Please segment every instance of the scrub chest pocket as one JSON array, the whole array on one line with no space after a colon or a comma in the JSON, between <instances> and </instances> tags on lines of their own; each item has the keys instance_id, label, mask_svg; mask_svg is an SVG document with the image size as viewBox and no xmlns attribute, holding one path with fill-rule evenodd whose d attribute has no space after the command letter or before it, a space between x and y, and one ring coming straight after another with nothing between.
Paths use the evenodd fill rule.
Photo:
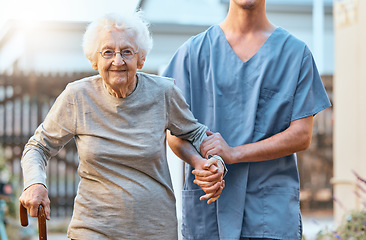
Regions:
<instances>
[{"instance_id":1,"label":"scrub chest pocket","mask_svg":"<svg viewBox=\"0 0 366 240\"><path fill-rule=\"evenodd\" d=\"M255 127L254 131L261 133L270 134L275 134L284 130L289 127L291 119L292 110L293 104L293 97L287 95L281 94L272 90L262 88L259 96L258 105L255 122Z\"/></svg>"}]
</instances>

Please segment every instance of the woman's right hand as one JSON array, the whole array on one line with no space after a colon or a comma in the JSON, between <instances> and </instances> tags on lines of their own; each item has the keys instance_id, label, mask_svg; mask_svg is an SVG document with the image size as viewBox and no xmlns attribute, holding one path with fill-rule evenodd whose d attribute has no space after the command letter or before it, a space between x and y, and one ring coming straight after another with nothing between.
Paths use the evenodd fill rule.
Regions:
<instances>
[{"instance_id":1,"label":"woman's right hand","mask_svg":"<svg viewBox=\"0 0 366 240\"><path fill-rule=\"evenodd\" d=\"M41 204L44 208L47 220L50 220L50 201L48 197L48 192L46 188L43 184L34 184L25 189L19 199L20 203L21 204L26 208L31 217L37 217L38 215L38 208Z\"/></svg>"},{"instance_id":2,"label":"woman's right hand","mask_svg":"<svg viewBox=\"0 0 366 240\"><path fill-rule=\"evenodd\" d=\"M224 168L220 160L215 158L211 158L204 161L203 166L197 167L191 172L195 175L194 183L200 186L206 194L200 197L200 200L208 200L207 203L209 204L217 200L221 194L222 191L225 186L225 182L223 179Z\"/></svg>"}]
</instances>

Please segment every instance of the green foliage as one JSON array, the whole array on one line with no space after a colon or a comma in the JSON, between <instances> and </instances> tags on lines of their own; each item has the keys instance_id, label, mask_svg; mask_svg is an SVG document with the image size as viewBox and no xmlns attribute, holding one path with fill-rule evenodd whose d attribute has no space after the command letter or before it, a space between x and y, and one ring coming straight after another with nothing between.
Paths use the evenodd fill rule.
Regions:
<instances>
[{"instance_id":1,"label":"green foliage","mask_svg":"<svg viewBox=\"0 0 366 240\"><path fill-rule=\"evenodd\" d=\"M18 199L20 191L21 193L20 185L17 179L20 179L16 176L12 176L8 162L6 160L5 151L4 147L0 144L0 181L3 182L9 183L12 185L12 189L13 191L11 197L10 195L10 200L6 200L7 202L7 206L6 217L10 217L17 218L18 214L19 203Z\"/></svg>"},{"instance_id":2,"label":"green foliage","mask_svg":"<svg viewBox=\"0 0 366 240\"><path fill-rule=\"evenodd\" d=\"M317 240L336 240L340 239L345 240L365 240L366 238L366 209L361 210L357 211L352 211L339 227L338 227L336 231L331 231L327 229L320 231L317 235Z\"/></svg>"},{"instance_id":3,"label":"green foliage","mask_svg":"<svg viewBox=\"0 0 366 240\"><path fill-rule=\"evenodd\" d=\"M0 144L0 173L6 172L5 171L6 169L5 156L3 147ZM0 176L3 176L3 174L0 174ZM0 178L0 182L2 180L4 180Z\"/></svg>"},{"instance_id":4,"label":"green foliage","mask_svg":"<svg viewBox=\"0 0 366 240\"><path fill-rule=\"evenodd\" d=\"M332 231L325 229L321 231L317 234L317 240L335 240L339 239L346 240L366 240L366 208L362 208L364 209L351 211L343 221L339 227L334 231ZM364 178L355 171L352 171L356 178L356 185L357 187L355 191L355 195L361 202L364 207L366 207L366 187L365 189L366 183L366 179ZM338 200L334 198L336 203L343 207L343 204L338 201Z\"/></svg>"}]
</instances>

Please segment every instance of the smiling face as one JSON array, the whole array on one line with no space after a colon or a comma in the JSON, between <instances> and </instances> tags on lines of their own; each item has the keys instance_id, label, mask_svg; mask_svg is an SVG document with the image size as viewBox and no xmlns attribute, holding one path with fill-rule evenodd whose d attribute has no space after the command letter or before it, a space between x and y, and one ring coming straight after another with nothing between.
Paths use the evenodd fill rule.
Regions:
<instances>
[{"instance_id":1,"label":"smiling face","mask_svg":"<svg viewBox=\"0 0 366 240\"><path fill-rule=\"evenodd\" d=\"M108 88L116 93L120 97L132 92L137 83L136 75L137 69L141 69L143 67L145 58L140 56L140 54L136 54L129 60L122 58L119 52L125 50L130 50L134 52L138 52L138 48L135 43L134 38L134 34L125 30L121 30L116 28L111 28L101 32L100 34L98 52L100 52L108 49L117 52L112 58L108 59L104 58L98 53L96 59L92 63L93 69L98 70L98 71Z\"/></svg>"}]
</instances>

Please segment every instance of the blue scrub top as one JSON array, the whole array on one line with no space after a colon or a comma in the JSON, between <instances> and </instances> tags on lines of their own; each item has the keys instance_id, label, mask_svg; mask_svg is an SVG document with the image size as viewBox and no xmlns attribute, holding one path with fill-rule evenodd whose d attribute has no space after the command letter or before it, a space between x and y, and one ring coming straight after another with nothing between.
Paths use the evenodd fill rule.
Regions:
<instances>
[{"instance_id":1,"label":"blue scrub top","mask_svg":"<svg viewBox=\"0 0 366 240\"><path fill-rule=\"evenodd\" d=\"M277 28L253 57L244 63L233 51L220 27L216 24L204 32L190 39L178 49L163 75L177 79L176 83L183 93L191 110L198 121L206 125L214 132L219 132L231 147L263 140L285 130L292 121L314 115L331 105L324 88L311 53L306 45L282 28ZM191 173L191 166L186 166L186 180L183 192L183 215L182 234L187 239L238 239L242 237L260 238L301 239L302 227L299 203L299 180L296 161L296 154L277 159L255 163L241 163L228 165L229 171L225 178L226 186L218 200L213 204L208 205L205 201L199 201L199 196L203 195L203 191L193 183L194 177Z\"/></svg>"}]
</instances>

